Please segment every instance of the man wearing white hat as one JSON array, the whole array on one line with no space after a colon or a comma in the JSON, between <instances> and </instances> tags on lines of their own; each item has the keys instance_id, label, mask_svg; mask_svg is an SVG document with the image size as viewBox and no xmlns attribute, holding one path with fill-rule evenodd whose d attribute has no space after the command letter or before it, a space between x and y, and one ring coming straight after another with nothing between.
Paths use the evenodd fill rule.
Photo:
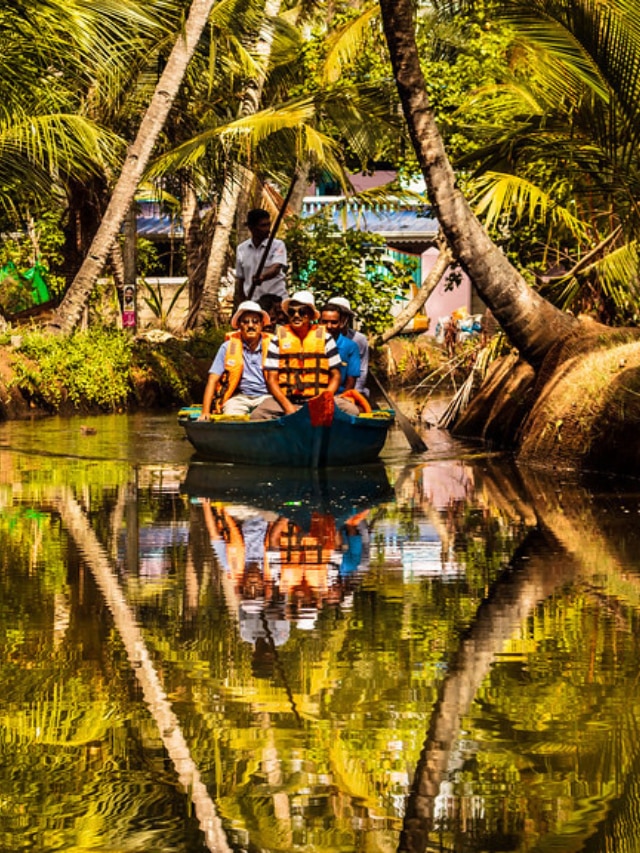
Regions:
<instances>
[{"instance_id":1,"label":"man wearing white hat","mask_svg":"<svg viewBox=\"0 0 640 853\"><path fill-rule=\"evenodd\" d=\"M349 302L345 297L335 296L329 299L327 306L337 306L342 318L341 334L354 341L360 354L360 375L356 380L355 389L367 397L369 393L366 383L368 373L369 355L369 344L366 336L350 327L350 320L356 315L351 308Z\"/></svg>"},{"instance_id":2,"label":"man wearing white hat","mask_svg":"<svg viewBox=\"0 0 640 853\"><path fill-rule=\"evenodd\" d=\"M288 317L289 323L279 327L269 346L264 368L267 387L273 399L261 404L255 414L256 418L266 419L292 413L301 405L325 391L335 395L339 387L341 358L333 338L324 326L312 325L321 315L316 307L313 294L309 291L299 291L283 301L282 308ZM357 407L345 400L338 398L335 403L349 412L357 414Z\"/></svg>"},{"instance_id":3,"label":"man wearing white hat","mask_svg":"<svg viewBox=\"0 0 640 853\"><path fill-rule=\"evenodd\" d=\"M262 329L270 323L270 317L256 302L248 300L241 303L232 318L231 323L233 330L219 349L211 366L205 391L200 419L208 420L212 410L227 415L250 415L260 404L269 398L263 368L271 336Z\"/></svg>"}]
</instances>

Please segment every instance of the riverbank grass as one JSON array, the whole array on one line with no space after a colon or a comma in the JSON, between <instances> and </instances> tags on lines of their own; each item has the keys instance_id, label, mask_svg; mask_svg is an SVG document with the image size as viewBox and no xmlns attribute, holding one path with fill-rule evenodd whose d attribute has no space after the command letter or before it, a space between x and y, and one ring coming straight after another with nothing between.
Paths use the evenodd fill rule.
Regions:
<instances>
[{"instance_id":1,"label":"riverbank grass","mask_svg":"<svg viewBox=\"0 0 640 853\"><path fill-rule=\"evenodd\" d=\"M213 355L225 335L222 331L210 332L181 341L171 337L164 341L150 341L143 336L135 338L126 331L92 327L67 337L50 336L36 330L4 335L0 340L0 418L8 419L33 414L63 414L129 410L143 408L179 406L200 396Z\"/></svg>"}]
</instances>

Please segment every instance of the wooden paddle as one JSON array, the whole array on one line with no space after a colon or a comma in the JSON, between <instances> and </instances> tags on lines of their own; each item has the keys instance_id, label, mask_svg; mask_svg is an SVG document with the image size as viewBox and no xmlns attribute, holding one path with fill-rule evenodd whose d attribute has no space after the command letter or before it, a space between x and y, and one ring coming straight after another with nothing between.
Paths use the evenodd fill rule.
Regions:
<instances>
[{"instance_id":1,"label":"wooden paddle","mask_svg":"<svg viewBox=\"0 0 640 853\"><path fill-rule=\"evenodd\" d=\"M423 453L427 451L428 447L413 426L407 417L401 411L397 403L387 392L374 372L370 369L369 374L389 406L395 411L396 419L406 438L413 451L419 453Z\"/></svg>"}]
</instances>

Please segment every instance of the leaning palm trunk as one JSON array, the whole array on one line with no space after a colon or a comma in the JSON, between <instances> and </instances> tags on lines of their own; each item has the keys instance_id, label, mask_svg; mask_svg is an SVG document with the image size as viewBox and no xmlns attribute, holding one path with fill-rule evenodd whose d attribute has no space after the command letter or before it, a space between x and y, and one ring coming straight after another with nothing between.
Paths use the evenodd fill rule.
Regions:
<instances>
[{"instance_id":1,"label":"leaning palm trunk","mask_svg":"<svg viewBox=\"0 0 640 853\"><path fill-rule=\"evenodd\" d=\"M448 246L445 244L440 246L440 252L432 269L418 291L396 318L393 326L381 335L378 342L382 344L387 342L402 331L424 305L447 270L453 259L452 253Z\"/></svg>"},{"instance_id":2,"label":"leaning palm trunk","mask_svg":"<svg viewBox=\"0 0 640 853\"><path fill-rule=\"evenodd\" d=\"M239 199L243 187L248 182L243 179L245 169L238 172L233 171L228 173L224 183L217 211L215 227L208 258L201 297L196 312L192 314L194 327L201 327L207 319L219 313L219 293L223 273L227 265L230 237L234 222Z\"/></svg>"},{"instance_id":3,"label":"leaning palm trunk","mask_svg":"<svg viewBox=\"0 0 640 853\"><path fill-rule=\"evenodd\" d=\"M576 323L575 319L557 309L531 289L485 232L458 188L430 107L415 41L412 0L380 0L384 28L400 98L412 141L439 223L456 258L467 273L513 344L518 348L522 357L534 365L540 364L552 345L572 331Z\"/></svg>"},{"instance_id":4,"label":"leaning palm trunk","mask_svg":"<svg viewBox=\"0 0 640 853\"><path fill-rule=\"evenodd\" d=\"M51 325L54 330L69 333L80 323L84 308L102 270L133 200L135 192L157 139L164 125L189 63L208 19L215 0L193 0L187 19L170 55L139 128L136 138L129 150L106 211L86 257L55 314Z\"/></svg>"},{"instance_id":5,"label":"leaning palm trunk","mask_svg":"<svg viewBox=\"0 0 640 853\"><path fill-rule=\"evenodd\" d=\"M181 180L181 208L184 237L185 257L188 283L189 305L189 313L199 301L204 280L205 256L205 250L204 231L200 217L196 190L188 175L182 175Z\"/></svg>"},{"instance_id":6,"label":"leaning palm trunk","mask_svg":"<svg viewBox=\"0 0 640 853\"><path fill-rule=\"evenodd\" d=\"M230 848L217 810L191 754L179 721L163 688L136 618L126 600L106 552L96 536L82 508L68 489L63 491L55 502L63 523L89 567L111 613L134 672L141 686L146 705L157 726L164 746L184 789L190 796L207 848L213 853L230 853Z\"/></svg>"},{"instance_id":7,"label":"leaning palm trunk","mask_svg":"<svg viewBox=\"0 0 640 853\"><path fill-rule=\"evenodd\" d=\"M195 318L194 326L201 327L207 318L217 314L219 307L219 294L222 275L226 267L230 238L240 195L245 184L246 174L244 169L240 173L229 171L224 182L217 213L215 229L208 260L200 306ZM265 18L255 46L260 68L257 75L246 87L239 110L239 117L246 117L254 114L258 111L273 42L274 32L272 21L279 13L282 0L267 0L265 7Z\"/></svg>"}]
</instances>

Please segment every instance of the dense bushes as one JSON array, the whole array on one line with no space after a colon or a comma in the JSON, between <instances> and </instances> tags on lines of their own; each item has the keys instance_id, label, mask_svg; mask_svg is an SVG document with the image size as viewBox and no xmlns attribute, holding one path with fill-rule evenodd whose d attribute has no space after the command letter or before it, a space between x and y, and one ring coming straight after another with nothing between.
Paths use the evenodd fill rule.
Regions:
<instances>
[{"instance_id":1,"label":"dense bushes","mask_svg":"<svg viewBox=\"0 0 640 853\"><path fill-rule=\"evenodd\" d=\"M51 336L34 331L3 339L2 371L9 396L17 393L32 406L50 412L95 411L117 411L139 406L153 406L180 405L200 398L209 365L224 333L215 331L206 338L191 339L183 342L172 339L162 342L134 339L126 332L95 327L68 337Z\"/></svg>"}]
</instances>

